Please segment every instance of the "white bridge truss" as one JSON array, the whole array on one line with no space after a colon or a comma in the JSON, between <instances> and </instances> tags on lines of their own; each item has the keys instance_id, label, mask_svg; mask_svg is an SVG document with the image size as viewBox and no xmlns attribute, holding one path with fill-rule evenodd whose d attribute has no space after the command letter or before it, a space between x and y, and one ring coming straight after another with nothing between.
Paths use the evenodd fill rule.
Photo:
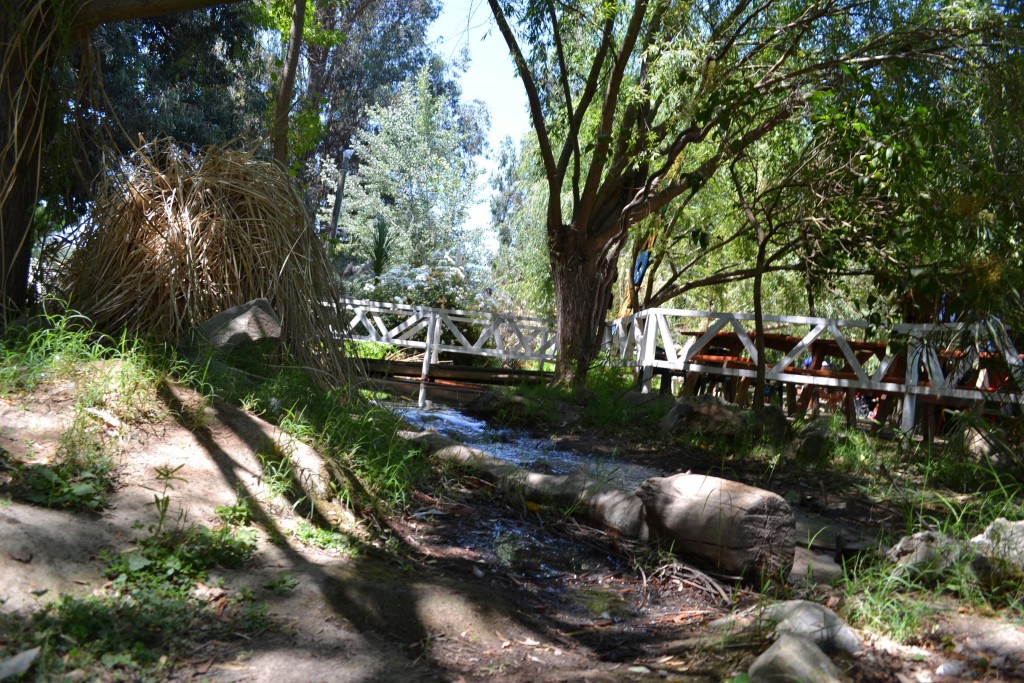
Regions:
<instances>
[{"instance_id":1,"label":"white bridge truss","mask_svg":"<svg viewBox=\"0 0 1024 683\"><path fill-rule=\"evenodd\" d=\"M555 321L500 313L453 310L351 299L343 299L342 318L345 336L353 340L385 343L424 351L421 379L428 379L430 365L438 362L440 352L482 356L542 363L555 361ZM425 401L425 388L421 385L420 404Z\"/></svg>"},{"instance_id":2,"label":"white bridge truss","mask_svg":"<svg viewBox=\"0 0 1024 683\"><path fill-rule=\"evenodd\" d=\"M920 396L1024 405L1024 395L1001 389L1006 382L990 387L998 368L1007 369L1011 386L1024 386L1024 363L1005 330L992 325L936 324L899 324L892 329L887 344L856 341L871 329L868 322L794 316L763 316L767 344L770 337L775 348L766 353L766 380L790 384L903 395L903 427L907 432L913 427L916 401ZM643 369L643 379L648 384L653 370L694 371L755 380L758 352L754 340L754 315L659 308L653 308L614 322L612 337L619 357L626 364ZM736 349L730 361L720 347L725 339ZM831 371L821 373L821 360L831 358ZM814 361L806 370L803 361L809 357Z\"/></svg>"},{"instance_id":3,"label":"white bridge truss","mask_svg":"<svg viewBox=\"0 0 1024 683\"><path fill-rule=\"evenodd\" d=\"M766 380L788 384L891 394L903 397L903 428L908 431L913 425L916 401L919 396L1024 405L1024 394L1003 390L1003 386L1024 386L1024 362L1004 330L989 326L969 326L960 324L896 325L887 344L862 341L870 328L867 322L793 316L765 316ZM555 361L555 321L502 313L438 309L430 307L345 299L341 313L342 334L352 340L377 342L425 351L421 379L428 379L430 365L438 362L440 352L544 363ZM646 391L655 368L679 373L692 372L755 380L758 351L754 341L754 315L748 314L653 308L613 322L605 332L605 342L625 366L640 368ZM996 366L1008 369L1009 382L990 386ZM830 359L829 371L822 371L824 359ZM733 350L723 350L723 342Z\"/></svg>"}]
</instances>

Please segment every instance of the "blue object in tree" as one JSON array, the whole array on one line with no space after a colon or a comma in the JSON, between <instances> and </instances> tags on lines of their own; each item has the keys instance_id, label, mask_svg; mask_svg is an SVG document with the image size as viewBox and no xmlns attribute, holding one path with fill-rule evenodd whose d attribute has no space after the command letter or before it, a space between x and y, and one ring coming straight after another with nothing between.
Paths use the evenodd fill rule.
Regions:
<instances>
[{"instance_id":1,"label":"blue object in tree","mask_svg":"<svg viewBox=\"0 0 1024 683\"><path fill-rule=\"evenodd\" d=\"M635 262L633 272L633 284L635 287L639 286L643 279L649 264L650 258L650 254L648 250L643 250L638 255Z\"/></svg>"}]
</instances>

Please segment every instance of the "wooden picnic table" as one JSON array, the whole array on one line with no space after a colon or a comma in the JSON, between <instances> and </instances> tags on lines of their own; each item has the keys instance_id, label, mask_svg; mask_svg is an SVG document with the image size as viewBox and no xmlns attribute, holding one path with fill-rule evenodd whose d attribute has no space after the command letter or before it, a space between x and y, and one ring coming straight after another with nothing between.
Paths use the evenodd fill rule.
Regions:
<instances>
[{"instance_id":1,"label":"wooden picnic table","mask_svg":"<svg viewBox=\"0 0 1024 683\"><path fill-rule=\"evenodd\" d=\"M818 338L808 344L809 362L799 364L795 358L785 370L786 374L799 374L840 379L855 379L856 375L845 356L837 340L829 338ZM691 359L703 365L720 365L724 367L754 367L753 361L749 358L744 342L736 332L719 332ZM800 385L799 389L792 383L787 382L787 399L792 411L806 411L812 401L819 401L822 393L817 386ZM888 342L846 341L861 366L873 356L880 361L886 357ZM769 332L764 334L764 348L787 353L797 346L804 338L786 334ZM848 419L855 419L855 390L848 389L837 392L828 392L827 399L836 400L831 394L838 393L844 394ZM751 384L749 378L741 378L728 390L742 403L745 399ZM843 359L840 367L825 367L826 358ZM698 378L686 382L684 386L692 390L697 386ZM682 331L682 334L698 337L704 332ZM752 332L747 335L752 342L756 344L757 334ZM901 379L904 371L901 366L897 370ZM894 374L891 366L887 376Z\"/></svg>"}]
</instances>

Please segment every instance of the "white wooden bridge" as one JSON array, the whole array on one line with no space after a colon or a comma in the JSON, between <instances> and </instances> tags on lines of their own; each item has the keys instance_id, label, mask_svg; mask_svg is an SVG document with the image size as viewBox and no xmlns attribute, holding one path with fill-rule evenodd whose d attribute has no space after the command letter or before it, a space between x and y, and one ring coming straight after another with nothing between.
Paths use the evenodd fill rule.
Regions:
<instances>
[{"instance_id":1,"label":"white wooden bridge","mask_svg":"<svg viewBox=\"0 0 1024 683\"><path fill-rule=\"evenodd\" d=\"M786 386L793 400L797 391L843 391L851 411L855 392L902 400L902 427L906 432L913 428L918 400L961 406L981 402L997 406L1024 405L1024 363L1007 333L998 326L953 324L896 325L885 342L866 340L870 327L867 322L793 316L764 316L766 381ZM639 369L644 390L649 390L651 377L657 371L668 374L686 375L684 390L693 390L696 378L711 376L734 378L741 393L755 380L758 355L752 314L653 308L608 324L604 343L621 364ZM555 360L555 321L501 313L452 310L348 299L341 317L346 335L352 340L377 342L423 350L421 380L429 379L431 365L437 363L441 353L475 355L544 364Z\"/></svg>"}]
</instances>

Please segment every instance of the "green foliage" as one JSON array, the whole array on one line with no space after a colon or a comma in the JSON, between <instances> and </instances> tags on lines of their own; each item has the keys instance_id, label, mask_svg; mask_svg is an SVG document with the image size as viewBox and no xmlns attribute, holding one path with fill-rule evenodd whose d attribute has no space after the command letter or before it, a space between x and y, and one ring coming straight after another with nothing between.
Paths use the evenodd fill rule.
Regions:
<instances>
[{"instance_id":1,"label":"green foliage","mask_svg":"<svg viewBox=\"0 0 1024 683\"><path fill-rule=\"evenodd\" d=\"M503 139L499 155L499 168L490 181L495 192L491 205L491 224L498 234L498 252L493 263L495 283L499 291L496 297L500 310L518 311L542 317L554 317L554 294L544 217L546 208L545 181L542 167L538 160L535 138L529 137L519 152L510 138Z\"/></svg>"},{"instance_id":2,"label":"green foliage","mask_svg":"<svg viewBox=\"0 0 1024 683\"><path fill-rule=\"evenodd\" d=\"M306 545L344 555L354 554L355 550L352 540L339 532L321 527L305 521L300 521L292 531L292 536L302 543Z\"/></svg>"},{"instance_id":3,"label":"green foliage","mask_svg":"<svg viewBox=\"0 0 1024 683\"><path fill-rule=\"evenodd\" d=\"M222 523L228 526L247 526L252 521L252 503L248 498L240 497L238 501L233 505L219 506L215 508L215 512Z\"/></svg>"},{"instance_id":4,"label":"green foliage","mask_svg":"<svg viewBox=\"0 0 1024 683\"><path fill-rule=\"evenodd\" d=\"M464 224L475 195L478 172L474 158L487 117L458 101L456 94L434 90L429 69L423 68L415 79L400 86L389 106L371 109L369 126L357 134L353 147L360 162L358 170L349 176L345 199L346 211L341 224L353 238L352 251L357 258L370 262L371 278L360 286L371 297L386 300L396 296L411 303L459 308L471 304L483 285L482 255L473 247L477 243L464 233Z\"/></svg>"},{"instance_id":5,"label":"green foliage","mask_svg":"<svg viewBox=\"0 0 1024 683\"><path fill-rule=\"evenodd\" d=\"M577 397L571 387L534 384L519 386L514 392L528 400L507 403L498 418L508 422L536 424L558 424L567 420L578 424L601 433L621 435L639 435L645 433L662 418L655 406L633 406L623 401L623 396L636 388L636 381L631 370L602 362L594 366L588 376L586 390L582 398Z\"/></svg>"},{"instance_id":6,"label":"green foliage","mask_svg":"<svg viewBox=\"0 0 1024 683\"><path fill-rule=\"evenodd\" d=\"M2 358L0 365L0 391L7 393L20 390L31 390L42 381L68 377L83 363L105 357L109 347L97 343L88 327L88 318L73 312L66 315L58 314L45 314L37 321L37 329L30 327L14 331L0 343Z\"/></svg>"},{"instance_id":7,"label":"green foliage","mask_svg":"<svg viewBox=\"0 0 1024 683\"><path fill-rule=\"evenodd\" d=\"M244 386L237 382L237 370L222 363L211 363L203 379L222 399L245 404L247 408L278 424L286 433L305 442L333 460L347 476L347 481L335 482L340 488L336 495L359 508L374 508L379 505L402 505L411 485L427 476L428 468L423 455L395 435L402 424L392 412L347 390L324 391L317 386L306 371L300 368L266 363L266 358L250 356L242 362L248 376ZM288 458L272 448L259 453L263 467L263 481L274 493L290 497L293 505L309 505L313 502L297 498L293 469Z\"/></svg>"},{"instance_id":8,"label":"green foliage","mask_svg":"<svg viewBox=\"0 0 1024 683\"><path fill-rule=\"evenodd\" d=\"M389 230L388 223L381 218L374 221L374 226L364 256L369 264L371 272L375 278L379 278L387 271L392 259L392 250L395 240Z\"/></svg>"},{"instance_id":9,"label":"green foliage","mask_svg":"<svg viewBox=\"0 0 1024 683\"><path fill-rule=\"evenodd\" d=\"M286 572L282 572L273 579L264 584L264 588L278 594L283 594L294 589L298 586L298 580Z\"/></svg>"},{"instance_id":10,"label":"green foliage","mask_svg":"<svg viewBox=\"0 0 1024 683\"><path fill-rule=\"evenodd\" d=\"M226 641L258 633L269 625L267 611L243 595L234 596L218 611L192 596L159 585L153 588L137 587L129 594L98 596L81 598L65 596L45 606L43 610L28 617L8 612L0 612L0 631L6 636L0 644L0 660L34 646L39 646L43 649L32 670L37 680L64 680L76 676L96 680L162 680L169 675L176 659L203 644L216 640Z\"/></svg>"},{"instance_id":11,"label":"green foliage","mask_svg":"<svg viewBox=\"0 0 1024 683\"><path fill-rule=\"evenodd\" d=\"M844 574L843 591L848 598L842 610L845 617L852 626L869 630L892 638L900 642L906 642L917 636L926 617L935 612L932 601L924 599L928 594L925 588L908 578L893 572L891 568L883 563L870 566L857 566Z\"/></svg>"},{"instance_id":12,"label":"green foliage","mask_svg":"<svg viewBox=\"0 0 1024 683\"><path fill-rule=\"evenodd\" d=\"M96 512L106 507L110 484L89 470L81 471L71 475L59 468L54 468L44 465L17 466L14 470L11 486L13 497L32 503L54 508Z\"/></svg>"},{"instance_id":13,"label":"green foliage","mask_svg":"<svg viewBox=\"0 0 1024 683\"><path fill-rule=\"evenodd\" d=\"M184 598L198 582L205 580L208 570L214 566L239 567L250 557L255 549L257 532L250 528L236 530L230 527L211 529L201 525L165 530L158 534L140 540L136 549L109 557L107 574L115 590L131 592L141 588L155 590Z\"/></svg>"},{"instance_id":14,"label":"green foliage","mask_svg":"<svg viewBox=\"0 0 1024 683\"><path fill-rule=\"evenodd\" d=\"M5 393L30 391L45 383L59 388L65 384L75 387L75 413L71 423L60 436L53 463L15 464L12 480L12 491L15 496L32 503L67 509L97 511L106 506L108 494L113 490L117 454L117 438L124 425L152 418L159 410L156 398L157 387L170 363L161 359L138 341L95 334L81 315L71 312L64 314L48 314L32 322L34 326L16 332L0 344L0 386Z\"/></svg>"}]
</instances>

